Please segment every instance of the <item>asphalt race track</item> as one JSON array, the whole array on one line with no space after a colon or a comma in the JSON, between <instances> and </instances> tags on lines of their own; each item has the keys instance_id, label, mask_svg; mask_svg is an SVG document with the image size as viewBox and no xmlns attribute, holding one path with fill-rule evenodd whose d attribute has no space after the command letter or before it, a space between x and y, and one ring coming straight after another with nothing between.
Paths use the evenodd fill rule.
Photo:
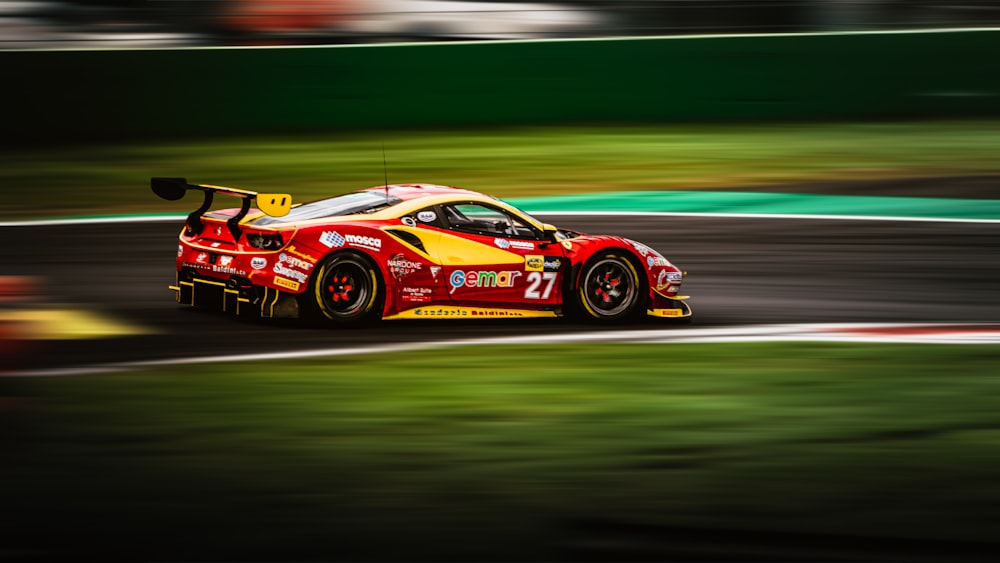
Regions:
<instances>
[{"instance_id":1,"label":"asphalt race track","mask_svg":"<svg viewBox=\"0 0 1000 563\"><path fill-rule=\"evenodd\" d=\"M828 322L996 322L1000 317L1000 301L995 288L1000 275L1000 224L749 218L543 216L539 218L582 232L621 234L654 247L689 273L683 292L692 296L696 327L773 323ZM294 321L246 320L177 306L167 285L172 282L178 222L160 222L8 227L0 229L9 241L5 271L44 278L46 301L100 311L151 330L151 335L76 341L49 341L23 368L42 369L193 356L289 351L462 338L606 329L557 319L485 321L389 321L368 329L312 327ZM669 321L651 319L626 329L662 329Z\"/></svg>"}]
</instances>

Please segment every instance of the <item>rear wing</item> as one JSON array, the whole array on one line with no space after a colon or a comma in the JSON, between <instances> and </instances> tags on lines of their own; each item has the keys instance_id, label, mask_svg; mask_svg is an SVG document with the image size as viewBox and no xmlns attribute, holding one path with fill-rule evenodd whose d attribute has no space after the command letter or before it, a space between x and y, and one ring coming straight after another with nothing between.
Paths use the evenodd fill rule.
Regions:
<instances>
[{"instance_id":1,"label":"rear wing","mask_svg":"<svg viewBox=\"0 0 1000 563\"><path fill-rule=\"evenodd\" d=\"M278 217L286 215L291 208L292 199L289 194L261 194L252 191L212 185L189 184L185 178L171 178L155 177L150 180L152 191L158 196L169 201L176 201L182 199L188 190L198 190L204 192L204 200L200 207L189 214L187 220L188 226L194 234L199 234L204 228L202 217L211 207L215 193L240 198L242 202L240 211L226 222L235 240L238 240L242 232L238 224L248 213L255 199L257 208L268 215Z\"/></svg>"}]
</instances>

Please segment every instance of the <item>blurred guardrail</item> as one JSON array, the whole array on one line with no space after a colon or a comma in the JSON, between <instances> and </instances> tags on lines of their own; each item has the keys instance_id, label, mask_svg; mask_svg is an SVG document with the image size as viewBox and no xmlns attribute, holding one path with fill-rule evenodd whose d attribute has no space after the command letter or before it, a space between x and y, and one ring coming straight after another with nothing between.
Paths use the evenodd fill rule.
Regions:
<instances>
[{"instance_id":1,"label":"blurred guardrail","mask_svg":"<svg viewBox=\"0 0 1000 563\"><path fill-rule=\"evenodd\" d=\"M4 139L7 144L72 142L92 139L412 127L456 127L504 124L777 120L875 119L1000 116L1000 74L993 71L1000 30L970 30L958 32L879 33L666 38L234 49L230 48L86 51L0 51L5 78L1 96L5 112Z\"/></svg>"}]
</instances>

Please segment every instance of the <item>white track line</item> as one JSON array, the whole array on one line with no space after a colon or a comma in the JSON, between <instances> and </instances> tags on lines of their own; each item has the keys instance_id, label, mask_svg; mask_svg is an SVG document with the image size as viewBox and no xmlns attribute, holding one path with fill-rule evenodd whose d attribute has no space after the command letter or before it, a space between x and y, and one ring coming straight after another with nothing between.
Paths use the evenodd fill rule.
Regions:
<instances>
[{"instance_id":1,"label":"white track line","mask_svg":"<svg viewBox=\"0 0 1000 563\"><path fill-rule=\"evenodd\" d=\"M336 348L283 352L179 358L86 366L58 369L20 371L0 374L9 377L53 377L98 374L165 366L179 366L197 364L251 362L324 358L420 351L471 346L560 344L577 343L634 343L638 344L768 342L832 342L877 343L962 344L1000 344L1000 324L976 323L949 324L941 323L885 323L841 324L805 324L759 325L697 329L638 330L477 338L348 348ZM912 334L913 329L921 329L922 334ZM901 331L898 335L888 334L894 330Z\"/></svg>"},{"instance_id":2,"label":"white track line","mask_svg":"<svg viewBox=\"0 0 1000 563\"><path fill-rule=\"evenodd\" d=\"M997 27L946 27L940 28L884 30L860 30L805 32L709 34L633 36L523 39L494 40L428 41L410 42L355 44L287 45L235 46L230 45L210 46L188 46L78 47L18 48L0 49L0 52L82 51L177 51L286 50L361 49L382 49L398 47L425 47L482 44L494 45L503 44L564 43L633 42L669 40L674 41L687 41L707 39L748 38L761 39L791 37L858 36L977 33L999 31Z\"/></svg>"}]
</instances>

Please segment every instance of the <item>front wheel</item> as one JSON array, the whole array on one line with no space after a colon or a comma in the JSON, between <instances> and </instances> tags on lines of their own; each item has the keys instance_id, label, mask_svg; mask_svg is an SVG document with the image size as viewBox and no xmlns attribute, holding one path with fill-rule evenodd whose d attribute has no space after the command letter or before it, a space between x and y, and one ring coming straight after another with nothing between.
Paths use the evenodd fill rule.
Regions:
<instances>
[{"instance_id":1,"label":"front wheel","mask_svg":"<svg viewBox=\"0 0 1000 563\"><path fill-rule=\"evenodd\" d=\"M576 298L580 310L587 319L603 322L620 322L637 316L644 301L644 284L635 265L626 257L616 252L603 254L593 258L584 265L581 275L579 285L575 290Z\"/></svg>"},{"instance_id":2,"label":"front wheel","mask_svg":"<svg viewBox=\"0 0 1000 563\"><path fill-rule=\"evenodd\" d=\"M381 312L380 306L384 292L379 276L375 268L367 258L352 252L344 252L329 256L321 263L314 276L311 291L312 303L317 311L328 320L341 324L352 324L378 319Z\"/></svg>"}]
</instances>

